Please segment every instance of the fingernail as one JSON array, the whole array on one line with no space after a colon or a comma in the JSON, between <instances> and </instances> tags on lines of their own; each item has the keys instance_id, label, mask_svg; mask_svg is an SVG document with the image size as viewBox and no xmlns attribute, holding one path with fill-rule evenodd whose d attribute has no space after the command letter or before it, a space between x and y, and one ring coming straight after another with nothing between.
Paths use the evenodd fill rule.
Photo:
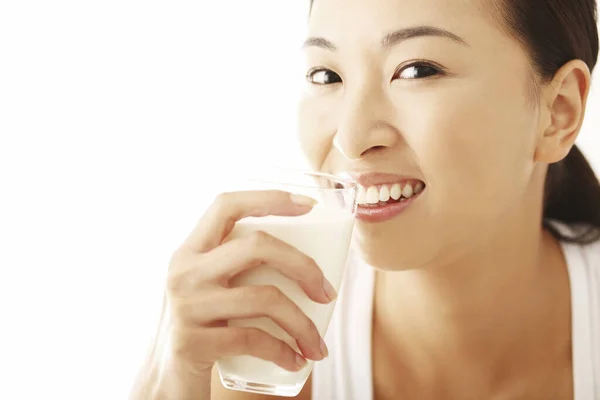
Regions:
<instances>
[{"instance_id":1,"label":"fingernail","mask_svg":"<svg viewBox=\"0 0 600 400\"><path fill-rule=\"evenodd\" d=\"M309 197L301 195L295 194L291 194L290 197L292 201L293 202L298 205L305 206L313 206L317 204L317 201Z\"/></svg>"},{"instance_id":2,"label":"fingernail","mask_svg":"<svg viewBox=\"0 0 600 400\"><path fill-rule=\"evenodd\" d=\"M326 278L323 278L323 289L327 298L328 298L330 302L336 299L337 297L337 293L336 291L331 284Z\"/></svg>"},{"instance_id":3,"label":"fingernail","mask_svg":"<svg viewBox=\"0 0 600 400\"><path fill-rule=\"evenodd\" d=\"M306 364L306 359L302 356L300 354L296 353L295 357L295 361L296 365L299 369L303 368Z\"/></svg>"},{"instance_id":4,"label":"fingernail","mask_svg":"<svg viewBox=\"0 0 600 400\"><path fill-rule=\"evenodd\" d=\"M323 339L324 338L320 338L320 351L323 358L329 357L328 356L329 354L328 349Z\"/></svg>"}]
</instances>

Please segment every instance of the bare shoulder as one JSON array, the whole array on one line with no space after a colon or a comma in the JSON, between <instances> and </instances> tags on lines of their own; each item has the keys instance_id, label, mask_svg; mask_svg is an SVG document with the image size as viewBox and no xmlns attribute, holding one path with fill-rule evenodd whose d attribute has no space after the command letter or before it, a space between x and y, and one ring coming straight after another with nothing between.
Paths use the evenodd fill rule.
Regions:
<instances>
[{"instance_id":1,"label":"bare shoulder","mask_svg":"<svg viewBox=\"0 0 600 400\"><path fill-rule=\"evenodd\" d=\"M290 397L278 397L265 395L261 395L231 390L224 388L220 381L220 379L216 368L213 368L211 387L211 400L290 400ZM312 377L310 375L300 394L292 399L299 400L311 400Z\"/></svg>"}]
</instances>

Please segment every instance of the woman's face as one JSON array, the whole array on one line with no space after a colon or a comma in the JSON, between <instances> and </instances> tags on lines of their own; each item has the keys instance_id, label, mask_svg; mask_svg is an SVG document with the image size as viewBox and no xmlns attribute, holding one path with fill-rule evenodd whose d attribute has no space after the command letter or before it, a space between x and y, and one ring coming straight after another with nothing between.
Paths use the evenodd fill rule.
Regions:
<instances>
[{"instance_id":1,"label":"woman's face","mask_svg":"<svg viewBox=\"0 0 600 400\"><path fill-rule=\"evenodd\" d=\"M376 268L389 269L417 268L428 264L449 262L484 246L509 224L518 223L531 199L538 199L542 189L541 179L536 179L534 157L540 129L538 108L532 91L530 62L518 42L507 35L478 0L315 0L310 20L308 40L305 47L309 83L300 105L300 137L303 149L313 168L335 174L350 173L355 177L374 172L389 174L362 177L364 185L375 186L367 200L384 184L389 191L398 182L402 191L408 182L426 189L406 202L409 207L387 206L391 212L369 214L369 208L363 207L365 217L357 222L357 242L367 261Z\"/></svg>"}]
</instances>

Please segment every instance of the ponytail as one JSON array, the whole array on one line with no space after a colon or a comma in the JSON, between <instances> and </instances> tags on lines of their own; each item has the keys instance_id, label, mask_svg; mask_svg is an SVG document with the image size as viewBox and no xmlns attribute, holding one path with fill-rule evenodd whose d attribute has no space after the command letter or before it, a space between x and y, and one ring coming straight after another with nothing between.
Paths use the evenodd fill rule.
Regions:
<instances>
[{"instance_id":1,"label":"ponytail","mask_svg":"<svg viewBox=\"0 0 600 400\"><path fill-rule=\"evenodd\" d=\"M584 244L593 242L600 239L600 182L585 157L575 145L565 159L549 166L545 186L544 211L544 225L557 239L568 242ZM576 227L572 234L566 235L550 224L548 220L555 220Z\"/></svg>"}]
</instances>

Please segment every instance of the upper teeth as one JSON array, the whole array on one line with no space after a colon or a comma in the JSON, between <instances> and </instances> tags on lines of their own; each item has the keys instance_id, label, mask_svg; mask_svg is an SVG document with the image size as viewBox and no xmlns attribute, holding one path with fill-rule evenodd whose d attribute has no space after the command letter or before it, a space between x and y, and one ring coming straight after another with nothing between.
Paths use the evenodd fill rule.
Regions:
<instances>
[{"instance_id":1,"label":"upper teeth","mask_svg":"<svg viewBox=\"0 0 600 400\"><path fill-rule=\"evenodd\" d=\"M357 203L363 205L371 204L373 205L382 202L386 202L390 200L390 198L394 200L399 200L402 196L407 199L423 191L424 187L423 182L417 182L414 186L410 183L406 183L402 185L399 183L388 185L383 185L379 187L375 186L371 186L366 188L360 186L357 195Z\"/></svg>"},{"instance_id":2,"label":"upper teeth","mask_svg":"<svg viewBox=\"0 0 600 400\"><path fill-rule=\"evenodd\" d=\"M386 185L385 185L383 186L382 186L379 192L379 201L385 202L389 200L390 198L390 191Z\"/></svg>"},{"instance_id":3,"label":"upper teeth","mask_svg":"<svg viewBox=\"0 0 600 400\"><path fill-rule=\"evenodd\" d=\"M357 200L356 200L358 204L366 204L366 194L365 190L363 186L359 186L357 196Z\"/></svg>"},{"instance_id":4,"label":"upper teeth","mask_svg":"<svg viewBox=\"0 0 600 400\"><path fill-rule=\"evenodd\" d=\"M395 200L399 200L402 194L402 190L400 184L396 183L397 184L393 184L390 193L391 191L391 198Z\"/></svg>"},{"instance_id":5,"label":"upper teeth","mask_svg":"<svg viewBox=\"0 0 600 400\"><path fill-rule=\"evenodd\" d=\"M414 187L414 193L417 194L421 193L422 192L424 188L424 184L420 181L416 183Z\"/></svg>"},{"instance_id":6,"label":"upper teeth","mask_svg":"<svg viewBox=\"0 0 600 400\"><path fill-rule=\"evenodd\" d=\"M366 194L366 202L369 204L377 204L379 201L379 192L377 188L378 187L372 186L367 189Z\"/></svg>"}]
</instances>

